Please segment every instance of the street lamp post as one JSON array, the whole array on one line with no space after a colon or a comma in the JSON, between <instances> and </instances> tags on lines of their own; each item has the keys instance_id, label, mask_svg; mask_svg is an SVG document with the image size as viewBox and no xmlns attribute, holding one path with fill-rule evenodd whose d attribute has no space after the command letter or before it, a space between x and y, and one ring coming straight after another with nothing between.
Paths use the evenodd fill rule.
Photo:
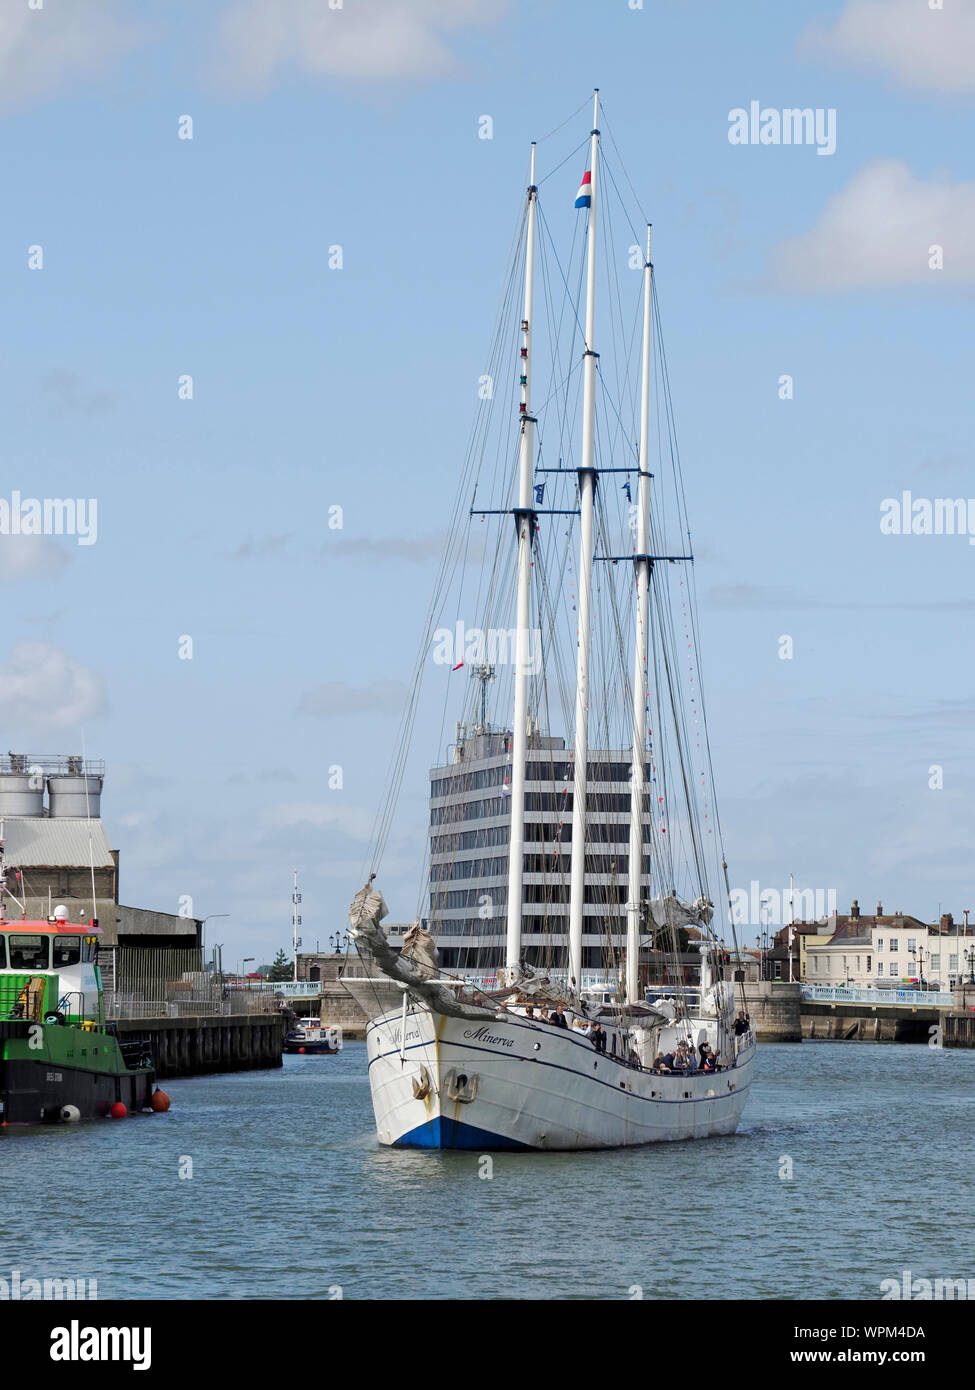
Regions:
<instances>
[{"instance_id":1,"label":"street lamp post","mask_svg":"<svg viewBox=\"0 0 975 1390\"><path fill-rule=\"evenodd\" d=\"M208 921L217 918L226 918L232 914L226 913L209 914L201 920L201 953L205 946L205 926Z\"/></svg>"},{"instance_id":2,"label":"street lamp post","mask_svg":"<svg viewBox=\"0 0 975 1390\"><path fill-rule=\"evenodd\" d=\"M242 959L239 974L242 984L244 979L243 968L244 964L251 963L256 959L253 957L247 957Z\"/></svg>"}]
</instances>

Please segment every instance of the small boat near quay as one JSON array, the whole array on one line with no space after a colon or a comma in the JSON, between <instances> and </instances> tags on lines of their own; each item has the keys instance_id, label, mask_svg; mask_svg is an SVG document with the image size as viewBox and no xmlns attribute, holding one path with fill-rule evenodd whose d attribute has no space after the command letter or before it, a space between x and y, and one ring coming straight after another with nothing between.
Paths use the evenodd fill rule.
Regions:
<instances>
[{"instance_id":1,"label":"small boat near quay","mask_svg":"<svg viewBox=\"0 0 975 1390\"><path fill-rule=\"evenodd\" d=\"M284 1053L308 1055L333 1054L342 1050L342 1029L336 1026L323 1024L316 1015L298 1019L294 1027L286 1032L283 1047Z\"/></svg>"}]
</instances>

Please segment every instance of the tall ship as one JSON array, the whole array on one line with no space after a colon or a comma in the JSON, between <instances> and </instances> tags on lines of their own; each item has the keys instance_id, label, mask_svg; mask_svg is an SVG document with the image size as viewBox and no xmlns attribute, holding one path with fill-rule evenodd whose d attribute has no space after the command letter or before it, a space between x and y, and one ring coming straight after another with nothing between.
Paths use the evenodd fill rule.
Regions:
<instances>
[{"instance_id":1,"label":"tall ship","mask_svg":"<svg viewBox=\"0 0 975 1390\"><path fill-rule=\"evenodd\" d=\"M0 1126L62 1123L113 1115L117 1117L152 1108L155 1077L147 1038L118 1039L114 1024L105 1021L102 984L96 957L101 930L94 918L87 923L71 922L65 907L57 906L48 918L7 920L4 909L9 893L0 840Z\"/></svg>"},{"instance_id":2,"label":"tall ship","mask_svg":"<svg viewBox=\"0 0 975 1390\"><path fill-rule=\"evenodd\" d=\"M378 1137L382 1144L425 1148L556 1150L607 1148L731 1134L739 1124L752 1079L756 1045L738 980L725 978L737 952L706 724L690 537L651 253L651 230L619 157L604 158L597 90L590 134L575 150L555 151L541 179L532 143L527 191L455 505L373 844L368 878L350 908L350 932L366 968L354 994L371 1009L366 1052ZM452 709L459 713L446 763L433 770L429 829L415 917L397 941L378 880L390 835L401 830L397 801L424 721L421 687L432 680L455 683L434 691L443 748ZM584 162L572 238L559 236L571 199L563 169ZM733 957L716 923L715 898L727 901ZM560 205L549 220L539 191L549 180Z\"/></svg>"}]
</instances>

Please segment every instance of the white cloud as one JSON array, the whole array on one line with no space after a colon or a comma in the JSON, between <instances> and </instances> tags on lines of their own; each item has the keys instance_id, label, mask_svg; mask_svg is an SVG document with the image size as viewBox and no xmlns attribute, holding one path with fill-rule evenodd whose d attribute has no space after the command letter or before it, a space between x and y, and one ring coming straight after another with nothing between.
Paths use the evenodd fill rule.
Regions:
<instances>
[{"instance_id":1,"label":"white cloud","mask_svg":"<svg viewBox=\"0 0 975 1390\"><path fill-rule=\"evenodd\" d=\"M886 158L864 166L829 203L814 228L784 242L772 252L771 283L777 289L804 290L875 288L920 284L936 288L943 284L975 284L975 183L951 183L939 176L927 181L916 178L904 162ZM943 247L944 269L929 268L930 247Z\"/></svg>"},{"instance_id":2,"label":"white cloud","mask_svg":"<svg viewBox=\"0 0 975 1390\"><path fill-rule=\"evenodd\" d=\"M109 412L114 408L115 400L109 392L89 389L76 372L66 368L54 368L43 376L40 383L42 399L46 402L50 414L56 418L63 418L70 415L78 415L92 417Z\"/></svg>"},{"instance_id":3,"label":"white cloud","mask_svg":"<svg viewBox=\"0 0 975 1390\"><path fill-rule=\"evenodd\" d=\"M58 577L70 559L64 547L45 535L1 534L0 539L0 586L33 579L48 579Z\"/></svg>"},{"instance_id":4,"label":"white cloud","mask_svg":"<svg viewBox=\"0 0 975 1390\"><path fill-rule=\"evenodd\" d=\"M799 42L800 57L827 57L843 63L886 70L904 85L919 90L950 94L975 91L975 9L970 0L944 0L944 9L931 9L926 0L848 0L832 28L810 25Z\"/></svg>"},{"instance_id":5,"label":"white cloud","mask_svg":"<svg viewBox=\"0 0 975 1390\"><path fill-rule=\"evenodd\" d=\"M325 718L374 712L386 714L399 714L406 702L407 687L398 681L380 680L369 686L353 686L343 682L326 682L304 693L299 700L298 713Z\"/></svg>"},{"instance_id":6,"label":"white cloud","mask_svg":"<svg viewBox=\"0 0 975 1390\"><path fill-rule=\"evenodd\" d=\"M280 803L263 808L260 814L261 827L258 833L261 843L280 841L287 843L293 842L296 832L315 831L314 844L319 843L318 832L323 830L340 833L356 841L368 842L374 830L374 812L351 806L337 799L332 805L315 802L297 802Z\"/></svg>"},{"instance_id":7,"label":"white cloud","mask_svg":"<svg viewBox=\"0 0 975 1390\"><path fill-rule=\"evenodd\" d=\"M506 7L506 0L495 0L488 6L481 0L357 0L334 10L323 0L237 0L224 16L220 29L221 65L225 79L246 89L264 91L271 87L283 69L292 66L309 75L377 83L399 80L423 81L457 70L458 62L444 36L468 26L483 26L496 20Z\"/></svg>"},{"instance_id":8,"label":"white cloud","mask_svg":"<svg viewBox=\"0 0 975 1390\"><path fill-rule=\"evenodd\" d=\"M68 727L99 714L106 706L104 683L99 675L61 650L41 641L23 640L14 645L7 660L0 665L0 718L8 725L31 731L48 728L55 729Z\"/></svg>"},{"instance_id":9,"label":"white cloud","mask_svg":"<svg viewBox=\"0 0 975 1390\"><path fill-rule=\"evenodd\" d=\"M280 552L287 547L292 537L290 533L282 533L259 536L248 535L233 553L233 559L240 561L258 558L263 558Z\"/></svg>"},{"instance_id":10,"label":"white cloud","mask_svg":"<svg viewBox=\"0 0 975 1390\"><path fill-rule=\"evenodd\" d=\"M38 9L29 9L26 0L8 0L0 10L0 100L11 103L49 94L76 75L92 78L100 75L141 40L145 32L123 18L124 8L114 0L71 0L67 3L49 3Z\"/></svg>"},{"instance_id":11,"label":"white cloud","mask_svg":"<svg viewBox=\"0 0 975 1390\"><path fill-rule=\"evenodd\" d=\"M436 532L427 536L417 537L393 536L368 537L339 537L324 543L320 552L325 557L342 556L360 557L375 562L384 561L394 563L421 564L441 556L444 548L444 533Z\"/></svg>"}]
</instances>

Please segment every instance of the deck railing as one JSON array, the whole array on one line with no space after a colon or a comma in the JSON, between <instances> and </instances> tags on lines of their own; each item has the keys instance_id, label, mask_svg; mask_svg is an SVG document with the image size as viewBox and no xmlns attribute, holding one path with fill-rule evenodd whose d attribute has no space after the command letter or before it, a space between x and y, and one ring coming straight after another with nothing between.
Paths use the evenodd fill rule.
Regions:
<instances>
[{"instance_id":1,"label":"deck railing","mask_svg":"<svg viewBox=\"0 0 975 1390\"><path fill-rule=\"evenodd\" d=\"M42 1022L46 1006L47 985L50 975L31 975L26 974L0 976L0 1020L22 1020L30 1022Z\"/></svg>"}]
</instances>

